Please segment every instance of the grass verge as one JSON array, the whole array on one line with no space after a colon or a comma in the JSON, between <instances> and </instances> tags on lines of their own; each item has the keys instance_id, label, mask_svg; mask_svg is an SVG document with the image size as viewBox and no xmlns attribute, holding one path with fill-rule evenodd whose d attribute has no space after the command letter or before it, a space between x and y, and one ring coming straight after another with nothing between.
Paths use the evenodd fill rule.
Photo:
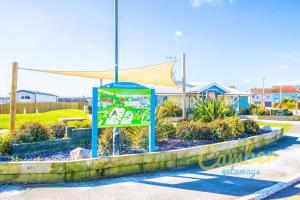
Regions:
<instances>
[{"instance_id":1,"label":"grass verge","mask_svg":"<svg viewBox=\"0 0 300 200\"><path fill-rule=\"evenodd\" d=\"M291 128L292 124L284 123L280 123L264 122L259 122L257 123L261 126L270 125L272 127L279 128L283 128L284 133L287 133L290 128Z\"/></svg>"},{"instance_id":2,"label":"grass verge","mask_svg":"<svg viewBox=\"0 0 300 200\"><path fill-rule=\"evenodd\" d=\"M24 123L34 121L42 123L46 125L58 123L60 118L84 118L89 119L88 115L83 112L82 110L74 109L62 109L64 110L49 111L49 112L34 114L17 114L17 127ZM0 114L0 129L8 129L9 127L9 114ZM68 125L72 125L72 123L68 123Z\"/></svg>"}]
</instances>

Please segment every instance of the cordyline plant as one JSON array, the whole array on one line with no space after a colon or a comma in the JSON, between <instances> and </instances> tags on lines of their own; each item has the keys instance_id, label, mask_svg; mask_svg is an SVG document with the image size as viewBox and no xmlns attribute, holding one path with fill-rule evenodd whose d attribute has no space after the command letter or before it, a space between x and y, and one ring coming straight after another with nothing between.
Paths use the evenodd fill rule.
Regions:
<instances>
[{"instance_id":1,"label":"cordyline plant","mask_svg":"<svg viewBox=\"0 0 300 200\"><path fill-rule=\"evenodd\" d=\"M211 122L217 119L224 119L224 118L233 116L236 114L235 110L233 106L224 102L224 100L212 99L207 98L209 99L201 99L194 103L193 107L191 111L192 118L196 120L200 120L204 122Z\"/></svg>"},{"instance_id":2,"label":"cordyline plant","mask_svg":"<svg viewBox=\"0 0 300 200\"><path fill-rule=\"evenodd\" d=\"M178 104L172 101L164 101L160 102L156 109L156 119L157 121L164 118L169 117L177 117L181 116L182 111Z\"/></svg>"}]
</instances>

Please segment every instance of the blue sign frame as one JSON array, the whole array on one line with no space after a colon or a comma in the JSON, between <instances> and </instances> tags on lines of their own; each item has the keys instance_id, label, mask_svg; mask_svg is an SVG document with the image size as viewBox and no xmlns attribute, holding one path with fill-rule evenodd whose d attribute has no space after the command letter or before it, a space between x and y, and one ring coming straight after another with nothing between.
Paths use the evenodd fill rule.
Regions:
<instances>
[{"instance_id":1,"label":"blue sign frame","mask_svg":"<svg viewBox=\"0 0 300 200\"><path fill-rule=\"evenodd\" d=\"M98 91L99 87L93 87L92 94L92 158L97 158L98 146ZM149 152L154 152L155 150L155 110L157 102L156 101L155 89L150 89L150 95L151 93L150 108L150 116L149 137ZM149 88L139 84L128 82L114 82L116 83L111 83L103 86L100 88L113 88L132 89L149 89Z\"/></svg>"}]
</instances>

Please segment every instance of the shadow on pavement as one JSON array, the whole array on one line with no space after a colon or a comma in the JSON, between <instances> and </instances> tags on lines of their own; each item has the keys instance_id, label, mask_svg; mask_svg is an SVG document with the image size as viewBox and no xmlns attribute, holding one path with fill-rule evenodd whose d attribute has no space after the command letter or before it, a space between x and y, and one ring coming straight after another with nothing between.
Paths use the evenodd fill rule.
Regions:
<instances>
[{"instance_id":1,"label":"shadow on pavement","mask_svg":"<svg viewBox=\"0 0 300 200\"><path fill-rule=\"evenodd\" d=\"M265 199L268 200L273 200L287 198L291 197L296 196L298 197L297 199L300 199L300 185L299 185L300 183L298 183L294 185L273 195ZM291 200L293 199L296 200L296 197L295 198L291 198Z\"/></svg>"}]
</instances>

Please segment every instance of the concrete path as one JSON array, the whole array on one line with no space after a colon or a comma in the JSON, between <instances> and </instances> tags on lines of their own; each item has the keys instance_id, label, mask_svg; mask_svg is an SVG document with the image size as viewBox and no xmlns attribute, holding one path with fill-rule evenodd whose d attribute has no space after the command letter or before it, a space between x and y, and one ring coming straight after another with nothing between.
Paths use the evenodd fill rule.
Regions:
<instances>
[{"instance_id":1,"label":"concrete path","mask_svg":"<svg viewBox=\"0 0 300 200\"><path fill-rule=\"evenodd\" d=\"M263 150L266 153L274 150L275 157L269 162L261 162L257 159L252 160L250 164L246 162L229 166L221 167L206 171L202 171L198 168L189 169L177 171L170 171L158 173L102 180L73 183L45 185L20 185L0 186L0 200L28 199L32 200L36 199L41 200L59 199L74 200L95 199L114 200L121 199L156 200L165 199L169 200L184 199L219 200L235 199L252 193L280 182L300 172L300 143L299 134L289 133L285 138ZM239 171L248 169L258 174L250 175L252 174L234 174Z\"/></svg>"},{"instance_id":2,"label":"concrete path","mask_svg":"<svg viewBox=\"0 0 300 200\"><path fill-rule=\"evenodd\" d=\"M289 134L298 133L300 136L300 123L298 124L292 124L292 125L288 132Z\"/></svg>"}]
</instances>

